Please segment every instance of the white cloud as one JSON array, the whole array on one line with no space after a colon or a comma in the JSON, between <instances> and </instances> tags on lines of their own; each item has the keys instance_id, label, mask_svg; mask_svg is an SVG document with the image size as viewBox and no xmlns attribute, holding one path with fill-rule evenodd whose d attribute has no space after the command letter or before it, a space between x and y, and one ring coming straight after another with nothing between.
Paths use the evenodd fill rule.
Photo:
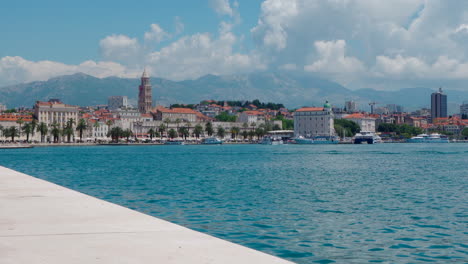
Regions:
<instances>
[{"instance_id":1,"label":"white cloud","mask_svg":"<svg viewBox=\"0 0 468 264\"><path fill-rule=\"evenodd\" d=\"M136 38L131 38L125 35L114 35L116 34L106 37L99 42L101 53L105 60L111 60L124 63L135 62L140 58L139 53L141 52L141 48Z\"/></svg>"},{"instance_id":2,"label":"white cloud","mask_svg":"<svg viewBox=\"0 0 468 264\"><path fill-rule=\"evenodd\" d=\"M220 15L224 15L231 16L231 17L235 15L235 11L228 0L210 0L210 4L214 11Z\"/></svg>"},{"instance_id":3,"label":"white cloud","mask_svg":"<svg viewBox=\"0 0 468 264\"><path fill-rule=\"evenodd\" d=\"M154 52L149 55L148 64L151 65L151 69L155 75L176 80L191 79L199 77L208 74L213 74L217 75L247 72L260 69L265 69L265 65L263 65L258 57L252 54L243 54L234 52L233 47L238 39L231 33L222 34L219 38L213 39L211 35L207 33L199 34L183 37L158 51Z\"/></svg>"},{"instance_id":4,"label":"white cloud","mask_svg":"<svg viewBox=\"0 0 468 264\"><path fill-rule=\"evenodd\" d=\"M145 41L154 42L158 43L169 38L170 38L170 34L166 32L157 24L151 24L150 28L152 29L148 32L145 32L144 35L144 39ZM180 27L180 25L176 24L176 28L179 27ZM180 29L181 28L177 29L180 30Z\"/></svg>"},{"instance_id":5,"label":"white cloud","mask_svg":"<svg viewBox=\"0 0 468 264\"><path fill-rule=\"evenodd\" d=\"M332 74L347 74L354 73L352 74L363 72L365 68L361 61L356 58L346 56L346 42L343 40L338 40L336 41L318 41L314 43L316 51L318 55L319 59L315 61L311 64L305 66L306 71L314 72L318 72Z\"/></svg>"},{"instance_id":6,"label":"white cloud","mask_svg":"<svg viewBox=\"0 0 468 264\"><path fill-rule=\"evenodd\" d=\"M137 73L128 69L123 65L113 62L105 62L86 61L78 65L69 65L58 62L50 61L30 61L18 56L13 57L7 56L0 59L0 80L3 80L0 85L6 85L34 81L43 81L56 76L72 74L80 72L92 75L100 78L112 76L125 77L135 77Z\"/></svg>"}]
</instances>

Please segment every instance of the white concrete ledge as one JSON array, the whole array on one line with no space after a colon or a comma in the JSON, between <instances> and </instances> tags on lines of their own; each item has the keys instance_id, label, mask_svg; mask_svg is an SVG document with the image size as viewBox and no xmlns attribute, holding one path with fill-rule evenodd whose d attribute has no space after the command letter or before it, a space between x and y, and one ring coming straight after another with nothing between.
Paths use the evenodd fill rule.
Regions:
<instances>
[{"instance_id":1,"label":"white concrete ledge","mask_svg":"<svg viewBox=\"0 0 468 264\"><path fill-rule=\"evenodd\" d=\"M52 264L129 263L224 263L292 263L282 259L229 242L156 218L47 182L0 166L0 264L33 264L37 263Z\"/></svg>"}]
</instances>

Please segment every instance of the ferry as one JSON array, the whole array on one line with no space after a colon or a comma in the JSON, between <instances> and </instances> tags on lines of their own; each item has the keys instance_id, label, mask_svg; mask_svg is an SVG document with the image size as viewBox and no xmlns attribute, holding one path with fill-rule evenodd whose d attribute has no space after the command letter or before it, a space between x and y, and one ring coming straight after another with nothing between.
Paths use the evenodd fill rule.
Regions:
<instances>
[{"instance_id":1,"label":"ferry","mask_svg":"<svg viewBox=\"0 0 468 264\"><path fill-rule=\"evenodd\" d=\"M361 132L356 134L354 140L354 144L363 144L361 143L373 144L382 143L382 138L373 132L365 131L361 131Z\"/></svg>"},{"instance_id":2,"label":"ferry","mask_svg":"<svg viewBox=\"0 0 468 264\"><path fill-rule=\"evenodd\" d=\"M301 136L296 138L293 140L297 143L295 144L338 144L340 140L339 141L339 137L335 136L322 136L308 137L306 138Z\"/></svg>"},{"instance_id":3,"label":"ferry","mask_svg":"<svg viewBox=\"0 0 468 264\"><path fill-rule=\"evenodd\" d=\"M223 143L223 141L215 137L209 137L211 138L206 138L202 140L201 144L212 145L224 144Z\"/></svg>"},{"instance_id":4,"label":"ferry","mask_svg":"<svg viewBox=\"0 0 468 264\"><path fill-rule=\"evenodd\" d=\"M407 140L408 143L449 143L449 140L447 136L436 133L434 133L429 135L427 134L420 134Z\"/></svg>"},{"instance_id":5,"label":"ferry","mask_svg":"<svg viewBox=\"0 0 468 264\"><path fill-rule=\"evenodd\" d=\"M283 144L283 140L281 138L275 137L265 136L259 143L259 144L268 145L281 145Z\"/></svg>"}]
</instances>

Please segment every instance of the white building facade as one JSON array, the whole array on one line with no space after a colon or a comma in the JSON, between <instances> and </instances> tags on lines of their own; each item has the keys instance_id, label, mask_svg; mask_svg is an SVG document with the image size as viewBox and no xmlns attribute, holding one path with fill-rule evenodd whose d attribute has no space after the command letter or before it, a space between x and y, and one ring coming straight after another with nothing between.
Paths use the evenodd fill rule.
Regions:
<instances>
[{"instance_id":1,"label":"white building facade","mask_svg":"<svg viewBox=\"0 0 468 264\"><path fill-rule=\"evenodd\" d=\"M294 133L296 137L303 136L301 137L331 136L335 136L334 125L334 116L331 110L331 105L327 103L322 107L304 107L297 110L294 114Z\"/></svg>"}]
</instances>

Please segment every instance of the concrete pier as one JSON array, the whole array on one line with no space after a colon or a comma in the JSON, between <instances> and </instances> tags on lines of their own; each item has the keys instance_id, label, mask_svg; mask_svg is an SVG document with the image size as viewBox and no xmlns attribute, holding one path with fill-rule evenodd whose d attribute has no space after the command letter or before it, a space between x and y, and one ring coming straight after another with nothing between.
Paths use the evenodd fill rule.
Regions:
<instances>
[{"instance_id":1,"label":"concrete pier","mask_svg":"<svg viewBox=\"0 0 468 264\"><path fill-rule=\"evenodd\" d=\"M127 264L172 263L292 263L276 257L229 242L150 216L62 187L0 166L0 264L62 264L123 263Z\"/></svg>"}]
</instances>

